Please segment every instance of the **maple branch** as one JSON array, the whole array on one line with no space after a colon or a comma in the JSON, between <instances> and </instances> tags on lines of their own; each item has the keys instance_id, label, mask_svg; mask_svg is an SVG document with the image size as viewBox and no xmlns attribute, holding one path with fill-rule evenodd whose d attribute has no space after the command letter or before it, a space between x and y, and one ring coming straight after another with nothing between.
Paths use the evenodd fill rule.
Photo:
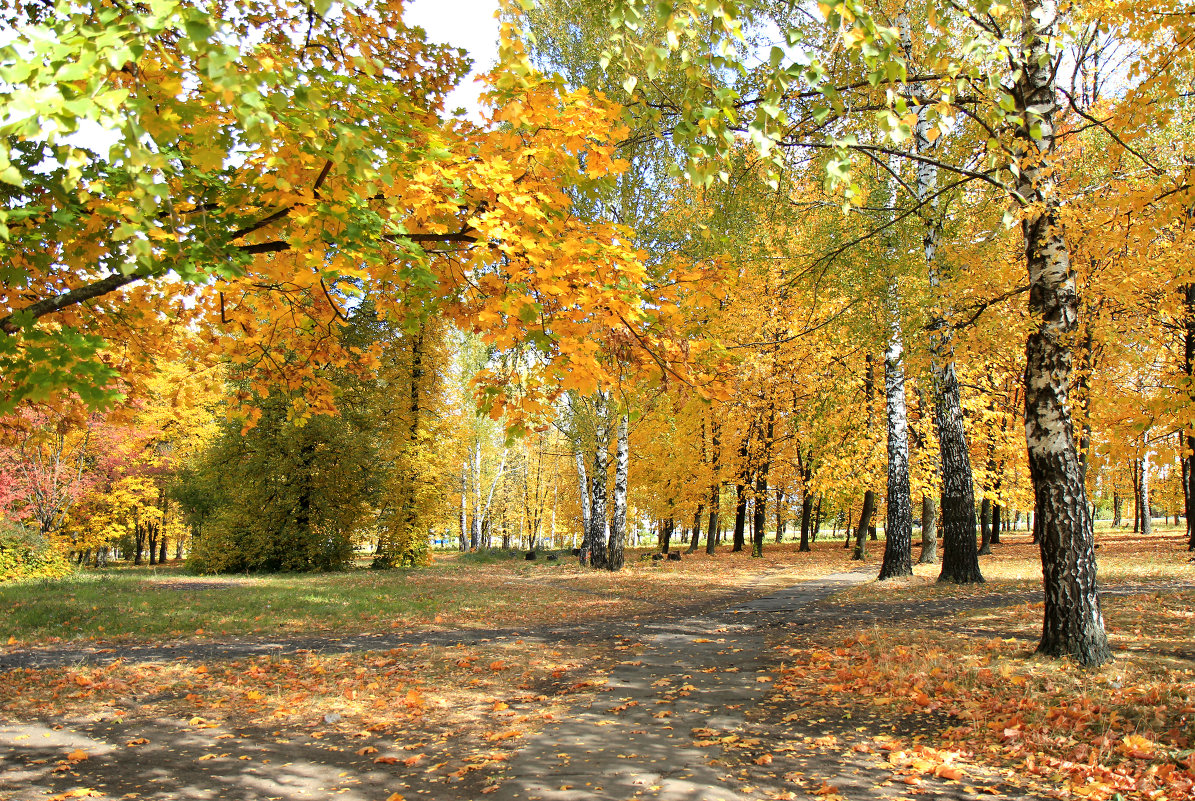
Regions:
<instances>
[{"instance_id":1,"label":"maple branch","mask_svg":"<svg viewBox=\"0 0 1195 801\"><path fill-rule=\"evenodd\" d=\"M0 331L10 335L18 333L22 328L12 319L18 314L30 314L35 320L74 305L86 302L147 277L144 273L136 272L127 275L120 273L110 275L93 283L73 289L61 295L37 301L0 319Z\"/></svg>"}]
</instances>

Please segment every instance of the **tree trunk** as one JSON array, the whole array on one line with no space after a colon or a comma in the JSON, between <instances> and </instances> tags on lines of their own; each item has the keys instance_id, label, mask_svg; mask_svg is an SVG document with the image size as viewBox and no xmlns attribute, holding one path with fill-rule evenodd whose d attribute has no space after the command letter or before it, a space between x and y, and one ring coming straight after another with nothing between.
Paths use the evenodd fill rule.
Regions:
<instances>
[{"instance_id":1,"label":"tree trunk","mask_svg":"<svg viewBox=\"0 0 1195 801\"><path fill-rule=\"evenodd\" d=\"M909 461L908 420L903 363L903 341L901 327L898 285L892 279L888 286L889 342L885 355L885 381L888 455L886 537L883 559L878 579L882 580L912 575L911 540L911 501L909 481Z\"/></svg>"},{"instance_id":2,"label":"tree trunk","mask_svg":"<svg viewBox=\"0 0 1195 801\"><path fill-rule=\"evenodd\" d=\"M607 568L612 571L619 571L623 567L626 536L627 497L629 465L629 416L623 413L619 418L617 433L613 515L611 523L611 530L607 556Z\"/></svg>"},{"instance_id":3,"label":"tree trunk","mask_svg":"<svg viewBox=\"0 0 1195 801\"><path fill-rule=\"evenodd\" d=\"M960 393L954 361L953 328L946 315L931 304L927 326L930 347L934 418L939 440L942 483L941 493L942 567L939 581L963 584L982 582L975 537L974 495L970 457ZM935 194L938 179L936 166L926 161L917 164L917 195L924 208L923 252L931 288L937 293L943 279L936 255L939 232ZM917 92L917 118L914 128L913 142L917 155L929 155L937 146L938 138L931 140L930 133L935 124L931 119L929 98ZM908 57L912 55L911 33L905 16L902 32Z\"/></svg>"},{"instance_id":4,"label":"tree trunk","mask_svg":"<svg viewBox=\"0 0 1195 801\"><path fill-rule=\"evenodd\" d=\"M693 519L692 534L689 545L686 551L687 555L693 553L699 548L701 531L705 508L705 503L700 503L697 508Z\"/></svg>"},{"instance_id":5,"label":"tree trunk","mask_svg":"<svg viewBox=\"0 0 1195 801\"><path fill-rule=\"evenodd\" d=\"M733 535L732 552L739 552L744 549L745 541L746 512L747 500L745 493L745 486L741 483L736 483L736 508Z\"/></svg>"},{"instance_id":6,"label":"tree trunk","mask_svg":"<svg viewBox=\"0 0 1195 801\"><path fill-rule=\"evenodd\" d=\"M818 534L820 533L823 518L822 515L822 506L823 496L819 494L814 517L814 522L810 538L812 542L816 542Z\"/></svg>"},{"instance_id":7,"label":"tree trunk","mask_svg":"<svg viewBox=\"0 0 1195 801\"><path fill-rule=\"evenodd\" d=\"M1114 490L1113 495L1113 514L1112 525L1114 529L1120 526L1122 521L1122 500L1119 492Z\"/></svg>"},{"instance_id":8,"label":"tree trunk","mask_svg":"<svg viewBox=\"0 0 1195 801\"><path fill-rule=\"evenodd\" d=\"M765 536L766 518L766 504L768 487L767 482L768 466L766 462L760 469L756 478L755 493L753 515L752 557L759 558L763 556L763 549Z\"/></svg>"},{"instance_id":9,"label":"tree trunk","mask_svg":"<svg viewBox=\"0 0 1195 801\"><path fill-rule=\"evenodd\" d=\"M924 493L922 503L922 544L920 556L918 562L922 564L934 564L937 560L937 554L936 509L930 494Z\"/></svg>"},{"instance_id":10,"label":"tree trunk","mask_svg":"<svg viewBox=\"0 0 1195 801\"><path fill-rule=\"evenodd\" d=\"M1141 510L1141 533L1144 537L1152 534L1152 516L1150 506L1150 489L1149 485L1150 459L1149 449L1145 449L1141 460L1140 481L1140 493L1139 506Z\"/></svg>"},{"instance_id":11,"label":"tree trunk","mask_svg":"<svg viewBox=\"0 0 1195 801\"><path fill-rule=\"evenodd\" d=\"M980 555L987 555L991 554L990 542L991 530L989 522L991 505L989 498L985 497L981 500L979 517L981 536L981 542L979 552Z\"/></svg>"},{"instance_id":12,"label":"tree trunk","mask_svg":"<svg viewBox=\"0 0 1195 801\"><path fill-rule=\"evenodd\" d=\"M674 530L675 523L673 518L669 517L663 522L660 540L661 549L663 554L668 554L670 550L670 543Z\"/></svg>"},{"instance_id":13,"label":"tree trunk","mask_svg":"<svg viewBox=\"0 0 1195 801\"><path fill-rule=\"evenodd\" d=\"M717 545L720 525L719 515L720 511L720 496L721 486L713 485L710 489L710 494L706 543L706 553L710 555L715 554Z\"/></svg>"},{"instance_id":14,"label":"tree trunk","mask_svg":"<svg viewBox=\"0 0 1195 801\"><path fill-rule=\"evenodd\" d=\"M787 518L785 504L786 498L786 494L783 488L777 488L776 493L776 510L775 515L776 519L775 538L775 542L778 544L782 543L786 532L787 524Z\"/></svg>"},{"instance_id":15,"label":"tree trunk","mask_svg":"<svg viewBox=\"0 0 1195 801\"><path fill-rule=\"evenodd\" d=\"M844 531L844 544L843 549L848 551L851 547L851 541L854 534L854 529L852 524L853 516L853 501L847 510Z\"/></svg>"},{"instance_id":16,"label":"tree trunk","mask_svg":"<svg viewBox=\"0 0 1195 801\"><path fill-rule=\"evenodd\" d=\"M596 440L593 457L593 469L590 479L590 525L588 531L589 558L590 567L601 568L607 567L606 535L609 426L607 416L605 391L599 390L597 394L597 413Z\"/></svg>"},{"instance_id":17,"label":"tree trunk","mask_svg":"<svg viewBox=\"0 0 1195 801\"><path fill-rule=\"evenodd\" d=\"M766 505L768 493L768 478L771 465L773 441L775 430L775 408L770 404L763 438L761 460L755 474L755 492L753 502L752 541L752 557L759 558L763 557L766 521Z\"/></svg>"},{"instance_id":18,"label":"tree trunk","mask_svg":"<svg viewBox=\"0 0 1195 801\"><path fill-rule=\"evenodd\" d=\"M715 554L720 532L720 522L719 517L720 507L721 484L718 478L720 451L719 427L716 420L711 420L711 469L714 480L709 489L709 513L706 543L706 553L710 555Z\"/></svg>"},{"instance_id":19,"label":"tree trunk","mask_svg":"<svg viewBox=\"0 0 1195 801\"><path fill-rule=\"evenodd\" d=\"M812 522L813 500L806 488L803 494L801 509L801 526L799 551L804 552L811 552L810 537Z\"/></svg>"},{"instance_id":20,"label":"tree trunk","mask_svg":"<svg viewBox=\"0 0 1195 801\"><path fill-rule=\"evenodd\" d=\"M1001 519L1003 511L1001 505L997 503L993 503L991 513L991 523L990 544L1000 544L1000 535L1002 528L1002 524Z\"/></svg>"},{"instance_id":21,"label":"tree trunk","mask_svg":"<svg viewBox=\"0 0 1195 801\"><path fill-rule=\"evenodd\" d=\"M482 498L483 492L481 467L482 445L478 436L474 456L474 504L470 538L470 550L476 551L482 547L482 531L483 521Z\"/></svg>"},{"instance_id":22,"label":"tree trunk","mask_svg":"<svg viewBox=\"0 0 1195 801\"><path fill-rule=\"evenodd\" d=\"M590 524L591 517L589 480L585 463L585 458L579 441L575 446L576 450L574 454L578 476L582 531L582 541L580 547L580 559L582 564L588 563Z\"/></svg>"},{"instance_id":23,"label":"tree trunk","mask_svg":"<svg viewBox=\"0 0 1195 801\"><path fill-rule=\"evenodd\" d=\"M459 518L459 549L462 553L467 550L469 546L469 533L467 509L468 507L468 462L462 463L461 483L461 498Z\"/></svg>"},{"instance_id":24,"label":"tree trunk","mask_svg":"<svg viewBox=\"0 0 1195 801\"><path fill-rule=\"evenodd\" d=\"M1034 323L1026 345L1025 394L1026 442L1040 525L1040 542L1045 596L1043 634L1037 651L1052 656L1072 655L1084 666L1097 666L1111 659L1097 590L1093 529L1077 452L1068 394L1073 383L1073 366L1069 348L1077 331L1079 303L1058 207L1056 171L1051 158L1054 145L1055 65L1048 43L1055 37L1058 13L1056 0L1025 0L1021 52L1023 59L1012 91L1024 123L1014 130L1020 165L1014 193L1024 205L1022 226L1029 279L1029 312Z\"/></svg>"},{"instance_id":25,"label":"tree trunk","mask_svg":"<svg viewBox=\"0 0 1195 801\"><path fill-rule=\"evenodd\" d=\"M874 510L875 494L873 490L867 490L864 496L862 509L856 535L856 541L852 559L858 561L864 560L866 556L866 535L870 525Z\"/></svg>"},{"instance_id":26,"label":"tree trunk","mask_svg":"<svg viewBox=\"0 0 1195 801\"><path fill-rule=\"evenodd\" d=\"M1184 312L1184 363L1188 397L1195 403L1195 284L1188 284L1183 286ZM1183 459L1184 465L1184 496L1186 501L1184 509L1188 539L1188 550L1195 551L1195 428L1189 428L1185 439L1187 453Z\"/></svg>"}]
</instances>

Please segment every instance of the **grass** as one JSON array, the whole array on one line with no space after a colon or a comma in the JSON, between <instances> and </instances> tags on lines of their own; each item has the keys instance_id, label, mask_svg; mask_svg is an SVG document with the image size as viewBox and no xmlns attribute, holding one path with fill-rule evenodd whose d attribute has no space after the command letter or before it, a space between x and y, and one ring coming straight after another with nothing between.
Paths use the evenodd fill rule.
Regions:
<instances>
[{"instance_id":1,"label":"grass","mask_svg":"<svg viewBox=\"0 0 1195 801\"><path fill-rule=\"evenodd\" d=\"M430 568L384 571L357 569L340 573L243 576L191 576L177 566L86 570L60 580L0 584L0 607L9 612L0 626L0 636L12 645L38 645L77 640L157 640L178 638L333 632L348 633L394 628L467 628L540 625L667 610L681 604L715 603L735 593L770 590L766 577L784 575L783 582L849 568L846 554L834 544L822 542L811 555L798 553L794 544L769 545L762 560L721 548L713 558L699 551L678 562L654 562L640 558L651 551L628 551L626 568L618 574L581 568L568 555L555 562L492 554L438 554Z\"/></svg>"}]
</instances>

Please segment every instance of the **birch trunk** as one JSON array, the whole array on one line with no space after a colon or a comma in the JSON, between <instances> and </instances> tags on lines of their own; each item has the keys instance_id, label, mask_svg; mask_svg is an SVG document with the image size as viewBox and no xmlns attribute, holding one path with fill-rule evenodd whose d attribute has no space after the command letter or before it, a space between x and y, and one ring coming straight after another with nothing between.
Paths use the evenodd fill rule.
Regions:
<instances>
[{"instance_id":1,"label":"birch trunk","mask_svg":"<svg viewBox=\"0 0 1195 801\"><path fill-rule=\"evenodd\" d=\"M473 513L470 537L470 550L475 551L481 548L482 528L482 497L483 489L481 485L481 444L479 440L475 445L474 460L474 484L475 488Z\"/></svg>"},{"instance_id":2,"label":"birch trunk","mask_svg":"<svg viewBox=\"0 0 1195 801\"><path fill-rule=\"evenodd\" d=\"M934 393L934 418L939 438L942 484L941 492L942 566L939 581L963 584L982 582L975 537L974 493L969 450L954 359L953 328L942 309L930 308L927 322ZM932 197L937 188L937 167L927 161L917 163L917 193L924 221L923 250L931 291L938 292L942 278L936 255L938 235L937 207ZM917 111L913 142L917 155L930 155L936 146L929 134L933 126L929 116L929 99L919 87L913 90ZM911 32L907 16L902 13L899 19L903 44L907 57L912 57Z\"/></svg>"},{"instance_id":3,"label":"birch trunk","mask_svg":"<svg viewBox=\"0 0 1195 801\"><path fill-rule=\"evenodd\" d=\"M462 462L461 481L461 496L459 520L459 550L463 552L468 549L469 541L468 514L467 515L468 503L468 462Z\"/></svg>"},{"instance_id":4,"label":"birch trunk","mask_svg":"<svg viewBox=\"0 0 1195 801\"><path fill-rule=\"evenodd\" d=\"M589 486L584 454L582 452L581 446L576 444L575 457L579 483L579 492L582 522L582 541L579 547L581 563L585 565L588 555L588 550L590 523L591 516Z\"/></svg>"},{"instance_id":5,"label":"birch trunk","mask_svg":"<svg viewBox=\"0 0 1195 801\"><path fill-rule=\"evenodd\" d=\"M1152 534L1152 517L1150 509L1150 495L1149 476L1150 454L1148 448L1144 451L1141 463L1140 496L1139 505L1141 512L1141 534L1146 537Z\"/></svg>"},{"instance_id":6,"label":"birch trunk","mask_svg":"<svg viewBox=\"0 0 1195 801\"><path fill-rule=\"evenodd\" d=\"M1073 655L1084 666L1097 666L1111 659L1097 591L1093 529L1076 446L1069 397L1074 372L1070 349L1078 327L1079 301L1059 212L1056 182L1052 160L1056 100L1054 55L1050 51L1050 40L1057 34L1058 12L1056 0L1025 0L1019 70L1013 93L1024 121L1014 132L1020 165L1014 192L1024 206L1022 226L1029 279L1029 311L1036 325L1027 338L1025 380L1025 420L1028 457L1035 495L1045 597L1043 631L1038 651L1051 656Z\"/></svg>"},{"instance_id":7,"label":"birch trunk","mask_svg":"<svg viewBox=\"0 0 1195 801\"><path fill-rule=\"evenodd\" d=\"M888 287L888 307L890 331L889 343L885 355L885 378L888 456L886 538L883 560L878 578L881 580L912 575L911 541L912 531L911 500L909 480L908 422L903 361L903 344L900 315L898 286L893 278Z\"/></svg>"},{"instance_id":8,"label":"birch trunk","mask_svg":"<svg viewBox=\"0 0 1195 801\"><path fill-rule=\"evenodd\" d=\"M629 417L624 413L619 419L617 434L613 514L611 522L611 530L607 556L607 568L612 571L618 571L623 567L626 536L627 494L629 466Z\"/></svg>"},{"instance_id":9,"label":"birch trunk","mask_svg":"<svg viewBox=\"0 0 1195 801\"><path fill-rule=\"evenodd\" d=\"M602 568L607 567L606 546L608 458L609 430L605 392L599 390L596 401L597 413L596 439L593 457L593 472L590 478L590 523L588 529L588 562L592 567Z\"/></svg>"}]
</instances>

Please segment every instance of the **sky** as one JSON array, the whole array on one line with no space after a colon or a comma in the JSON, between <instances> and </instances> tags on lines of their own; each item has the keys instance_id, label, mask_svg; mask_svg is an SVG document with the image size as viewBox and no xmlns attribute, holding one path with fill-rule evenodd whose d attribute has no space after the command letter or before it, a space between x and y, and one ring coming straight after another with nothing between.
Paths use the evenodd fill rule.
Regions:
<instances>
[{"instance_id":1,"label":"sky","mask_svg":"<svg viewBox=\"0 0 1195 801\"><path fill-rule=\"evenodd\" d=\"M470 116L476 116L478 107L477 98L480 87L472 81L477 73L486 71L495 62L497 54L498 22L494 17L498 0L414 0L407 5L404 18L408 25L416 25L425 29L430 41L446 43L465 48L474 62L474 72L464 79L449 97L446 108L464 107L470 111Z\"/></svg>"}]
</instances>

